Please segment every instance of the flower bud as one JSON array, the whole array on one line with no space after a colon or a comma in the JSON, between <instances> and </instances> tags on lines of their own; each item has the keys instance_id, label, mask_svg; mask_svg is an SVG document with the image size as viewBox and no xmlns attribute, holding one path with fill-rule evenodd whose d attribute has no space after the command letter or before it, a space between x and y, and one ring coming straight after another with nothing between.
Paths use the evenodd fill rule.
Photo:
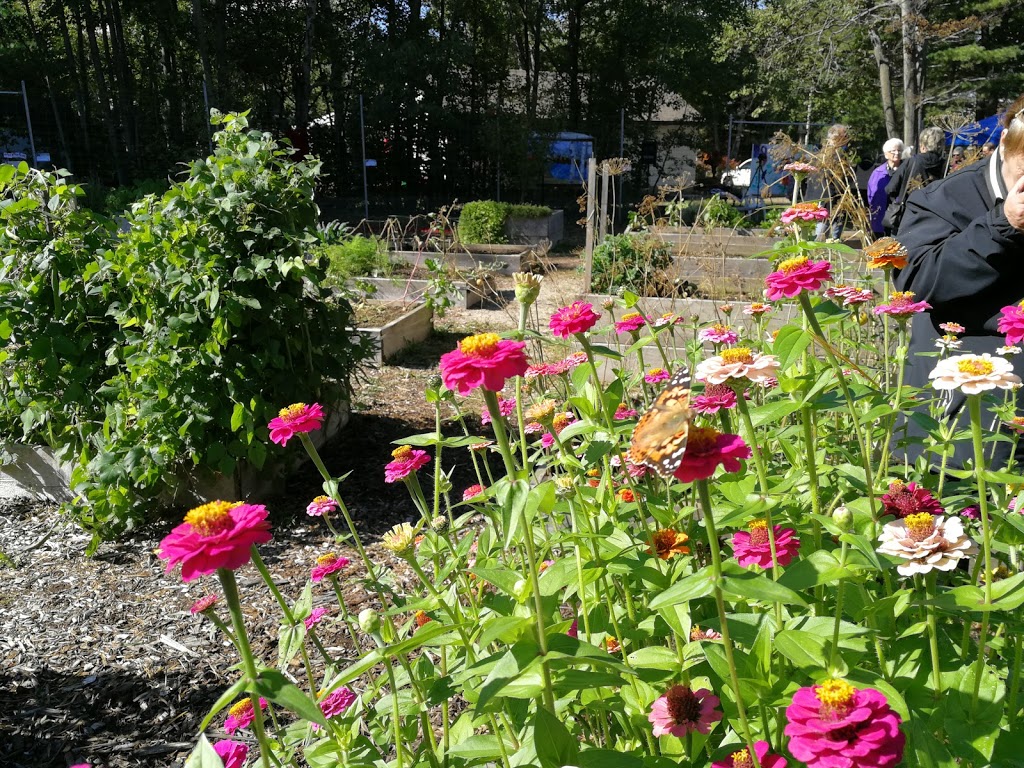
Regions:
<instances>
[{"instance_id":1,"label":"flower bud","mask_svg":"<svg viewBox=\"0 0 1024 768\"><path fill-rule=\"evenodd\" d=\"M529 273L518 272L513 274L515 297L518 302L527 307L533 304L536 300L539 294L542 279L542 276Z\"/></svg>"},{"instance_id":2,"label":"flower bud","mask_svg":"<svg viewBox=\"0 0 1024 768\"><path fill-rule=\"evenodd\" d=\"M842 505L833 510L832 519L835 524L845 531L850 529L853 521L853 516L846 506Z\"/></svg>"},{"instance_id":3,"label":"flower bud","mask_svg":"<svg viewBox=\"0 0 1024 768\"><path fill-rule=\"evenodd\" d=\"M437 516L432 519L430 523L430 528L436 532L442 532L448 527L448 519L443 516Z\"/></svg>"},{"instance_id":4,"label":"flower bud","mask_svg":"<svg viewBox=\"0 0 1024 768\"><path fill-rule=\"evenodd\" d=\"M518 579L513 586L513 594L517 601L524 604L529 597L531 592L529 583L524 579Z\"/></svg>"},{"instance_id":5,"label":"flower bud","mask_svg":"<svg viewBox=\"0 0 1024 768\"><path fill-rule=\"evenodd\" d=\"M570 477L562 475L554 478L556 497L564 499L573 497L576 492L574 479Z\"/></svg>"},{"instance_id":6,"label":"flower bud","mask_svg":"<svg viewBox=\"0 0 1024 768\"><path fill-rule=\"evenodd\" d=\"M360 612L357 619L360 629L367 634L374 634L380 631L381 624L380 617L376 610L371 608L367 608Z\"/></svg>"}]
</instances>

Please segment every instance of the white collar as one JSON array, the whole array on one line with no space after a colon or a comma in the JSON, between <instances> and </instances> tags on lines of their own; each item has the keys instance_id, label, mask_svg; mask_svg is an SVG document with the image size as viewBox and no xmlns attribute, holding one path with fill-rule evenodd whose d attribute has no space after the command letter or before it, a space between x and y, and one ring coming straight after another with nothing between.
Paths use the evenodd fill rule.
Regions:
<instances>
[{"instance_id":1,"label":"white collar","mask_svg":"<svg viewBox=\"0 0 1024 768\"><path fill-rule=\"evenodd\" d=\"M1001 155L1002 147L997 147L990 159L986 179L989 190L994 202L997 202L1005 199L1007 195L1007 190L1003 179L1002 170L1002 162Z\"/></svg>"}]
</instances>

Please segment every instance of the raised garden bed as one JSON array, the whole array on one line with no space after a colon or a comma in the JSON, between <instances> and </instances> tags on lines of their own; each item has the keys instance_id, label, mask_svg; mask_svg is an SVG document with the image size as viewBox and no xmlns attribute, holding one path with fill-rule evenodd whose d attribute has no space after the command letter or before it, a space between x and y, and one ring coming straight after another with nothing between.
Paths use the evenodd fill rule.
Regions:
<instances>
[{"instance_id":1,"label":"raised garden bed","mask_svg":"<svg viewBox=\"0 0 1024 768\"><path fill-rule=\"evenodd\" d=\"M368 299L393 302L394 301L406 303L422 301L430 285L429 280L400 278L360 277L349 281L348 286ZM454 305L465 310L481 306L487 289L486 285L473 285L463 282L456 282L455 286L460 298Z\"/></svg>"},{"instance_id":2,"label":"raised garden bed","mask_svg":"<svg viewBox=\"0 0 1024 768\"><path fill-rule=\"evenodd\" d=\"M564 211L555 209L549 216L541 218L518 218L510 217L505 223L505 233L509 243L518 244L536 245L545 240L551 243L556 243L564 238Z\"/></svg>"},{"instance_id":3,"label":"raised garden bed","mask_svg":"<svg viewBox=\"0 0 1024 768\"><path fill-rule=\"evenodd\" d=\"M374 351L369 359L380 365L407 347L428 338L433 330L433 312L429 305L419 302L409 304L369 300L355 306L355 331L371 340Z\"/></svg>"},{"instance_id":4,"label":"raised garden bed","mask_svg":"<svg viewBox=\"0 0 1024 768\"><path fill-rule=\"evenodd\" d=\"M461 245L458 250L453 250L442 256L431 251L393 251L391 255L393 260L410 264L419 267L425 267L425 260L443 258L460 270L484 269L501 274L510 275L516 272L528 272L536 269L539 263L533 249L519 245L483 244Z\"/></svg>"}]
</instances>

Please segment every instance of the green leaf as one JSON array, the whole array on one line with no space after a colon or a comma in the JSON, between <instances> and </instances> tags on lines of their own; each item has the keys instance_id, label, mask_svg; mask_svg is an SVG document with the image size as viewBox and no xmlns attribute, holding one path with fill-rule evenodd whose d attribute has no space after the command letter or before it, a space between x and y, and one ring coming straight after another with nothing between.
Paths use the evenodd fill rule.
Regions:
<instances>
[{"instance_id":1,"label":"green leaf","mask_svg":"<svg viewBox=\"0 0 1024 768\"><path fill-rule=\"evenodd\" d=\"M775 602L785 604L806 606L806 602L800 595L791 589L773 581L767 575L752 573L741 575L723 577L722 590L733 597L757 600L768 603Z\"/></svg>"},{"instance_id":2,"label":"green leaf","mask_svg":"<svg viewBox=\"0 0 1024 768\"><path fill-rule=\"evenodd\" d=\"M823 584L829 584L850 576L851 572L845 568L841 568L835 555L825 550L816 550L807 557L788 567L780 577L778 583L788 588L798 592Z\"/></svg>"},{"instance_id":3,"label":"green leaf","mask_svg":"<svg viewBox=\"0 0 1024 768\"><path fill-rule=\"evenodd\" d=\"M808 670L823 670L829 665L825 650L826 641L823 637L806 632L789 630L783 630L775 635L775 649L788 659L798 668Z\"/></svg>"},{"instance_id":4,"label":"green leaf","mask_svg":"<svg viewBox=\"0 0 1024 768\"><path fill-rule=\"evenodd\" d=\"M244 405L241 403L235 403L231 417L231 430L234 432L239 430L243 425L246 411Z\"/></svg>"},{"instance_id":5,"label":"green leaf","mask_svg":"<svg viewBox=\"0 0 1024 768\"><path fill-rule=\"evenodd\" d=\"M539 707L535 716L533 725L535 746L542 768L560 768L574 763L579 750L578 743L559 718L544 707Z\"/></svg>"},{"instance_id":6,"label":"green leaf","mask_svg":"<svg viewBox=\"0 0 1024 768\"><path fill-rule=\"evenodd\" d=\"M650 607L655 610L711 595L714 589L712 569L708 566L674 584L651 601Z\"/></svg>"},{"instance_id":7,"label":"green leaf","mask_svg":"<svg viewBox=\"0 0 1024 768\"><path fill-rule=\"evenodd\" d=\"M214 749L204 734L200 734L199 739L195 747L185 762L185 768L224 768L224 763Z\"/></svg>"},{"instance_id":8,"label":"green leaf","mask_svg":"<svg viewBox=\"0 0 1024 768\"><path fill-rule=\"evenodd\" d=\"M772 346L772 352L778 358L780 365L780 371L785 372L796 360L812 341L811 335L798 326L790 324L785 326L781 329Z\"/></svg>"},{"instance_id":9,"label":"green leaf","mask_svg":"<svg viewBox=\"0 0 1024 768\"><path fill-rule=\"evenodd\" d=\"M319 724L324 727L328 725L320 707L297 687L285 678L278 670L264 669L259 672L257 679L249 685L249 690L308 720Z\"/></svg>"},{"instance_id":10,"label":"green leaf","mask_svg":"<svg viewBox=\"0 0 1024 768\"><path fill-rule=\"evenodd\" d=\"M628 655L629 662L631 667L641 669L652 669L670 671L677 670L680 665L679 660L675 652L665 646L651 646L636 650Z\"/></svg>"},{"instance_id":11,"label":"green leaf","mask_svg":"<svg viewBox=\"0 0 1024 768\"><path fill-rule=\"evenodd\" d=\"M539 660L539 648L532 640L524 639L516 643L503 654L482 683L477 704L477 711L484 712L486 705L508 685L519 678Z\"/></svg>"},{"instance_id":12,"label":"green leaf","mask_svg":"<svg viewBox=\"0 0 1024 768\"><path fill-rule=\"evenodd\" d=\"M450 755L458 757L475 762L500 758L501 752L499 745L498 736L491 734L485 735L474 735L464 740L452 744L449 750ZM513 749L512 745L506 742L504 746L506 754L510 753Z\"/></svg>"}]
</instances>

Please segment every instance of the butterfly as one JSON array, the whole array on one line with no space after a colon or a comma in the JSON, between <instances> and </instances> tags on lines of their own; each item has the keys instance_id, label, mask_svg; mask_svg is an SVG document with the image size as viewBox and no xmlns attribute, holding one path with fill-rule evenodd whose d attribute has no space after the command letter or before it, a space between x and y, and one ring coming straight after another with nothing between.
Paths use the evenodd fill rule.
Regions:
<instances>
[{"instance_id":1,"label":"butterfly","mask_svg":"<svg viewBox=\"0 0 1024 768\"><path fill-rule=\"evenodd\" d=\"M688 368L684 366L674 373L664 390L660 392L651 406L640 418L632 434L628 457L632 463L647 466L663 477L672 476L680 466L685 451L689 429L693 413L689 406L690 398L690 374Z\"/></svg>"}]
</instances>

